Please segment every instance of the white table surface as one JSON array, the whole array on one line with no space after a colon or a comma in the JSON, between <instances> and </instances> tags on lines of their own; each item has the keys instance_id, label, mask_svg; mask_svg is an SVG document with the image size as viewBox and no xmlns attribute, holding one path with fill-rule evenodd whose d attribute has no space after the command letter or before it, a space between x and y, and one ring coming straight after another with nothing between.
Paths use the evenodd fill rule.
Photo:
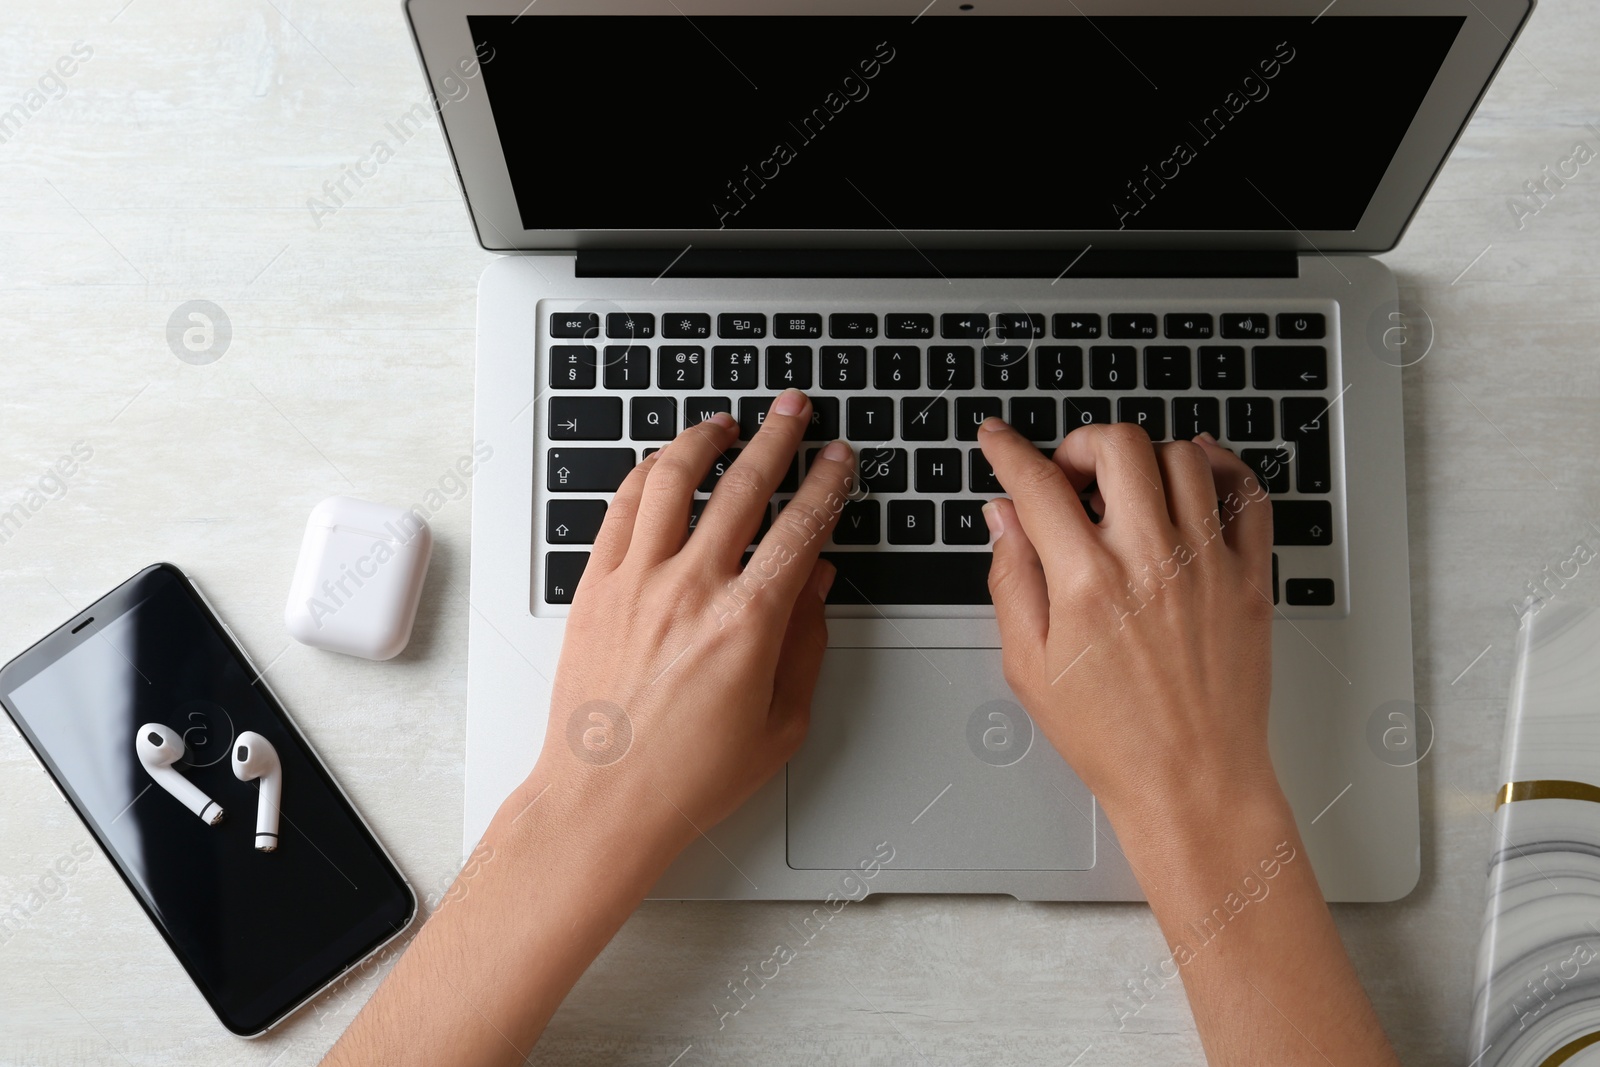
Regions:
<instances>
[{"instance_id":1,"label":"white table surface","mask_svg":"<svg viewBox=\"0 0 1600 1067\"><path fill-rule=\"evenodd\" d=\"M452 499L433 519L437 544L412 647L382 665L311 650L286 637L281 609L305 517L317 499L340 492L409 505L436 484L470 448L475 281L491 259L472 239L440 136L432 128L398 145L386 128L425 94L395 1L61 0L6 9L0 34L0 110L21 99L79 41L93 52L0 148L0 510L10 507L78 441L93 457L0 548L0 655L7 659L147 562L172 559L197 576L415 884L435 892L460 862L469 501ZM1582 0L1545 0L1391 263L1408 303L1426 310L1437 332L1431 353L1404 375L1418 700L1437 723L1437 744L1421 765L1424 875L1403 903L1336 908L1340 930L1406 1064L1462 1064L1515 622L1507 602L1582 541L1600 549L1600 363L1593 340L1600 314L1600 161L1592 162L1520 230L1506 200L1583 140L1600 151L1600 7ZM650 903L631 920L558 1013L533 1059L568 1064L1010 1064L1203 1063L1184 995L1173 984L1119 1033L1108 1008L1125 983L1165 954L1158 929L1144 905L1038 905L991 898L890 898L853 905L721 1033L710 1003L809 910L797 904ZM0 730L0 909L39 904L0 950L0 1064L313 1064L371 990L359 982L255 1044L225 1034L99 851L43 900L30 897L51 865L89 838L12 730ZM180 363L167 343L168 316L190 299L213 300L232 324L228 350L209 366ZM315 219L306 202L384 138L396 151L334 216ZM1564 594L1600 601L1593 563Z\"/></svg>"}]
</instances>

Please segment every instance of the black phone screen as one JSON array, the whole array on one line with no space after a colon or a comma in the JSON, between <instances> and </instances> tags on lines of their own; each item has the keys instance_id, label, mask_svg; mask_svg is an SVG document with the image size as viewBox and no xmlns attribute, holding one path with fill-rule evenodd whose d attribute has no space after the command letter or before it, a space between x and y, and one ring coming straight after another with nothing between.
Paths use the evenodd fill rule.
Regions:
<instances>
[{"instance_id":1,"label":"black phone screen","mask_svg":"<svg viewBox=\"0 0 1600 1067\"><path fill-rule=\"evenodd\" d=\"M409 923L417 907L409 886L182 572L168 563L143 570L0 671L0 699L223 1022L233 1033L254 1034L269 1026ZM229 756L234 739L246 730L262 734L276 749L283 772L278 850L263 853L254 847L259 784L236 779ZM218 826L205 823L152 779L135 753L135 733L144 723L164 723L185 740L179 772L226 811Z\"/></svg>"}]
</instances>

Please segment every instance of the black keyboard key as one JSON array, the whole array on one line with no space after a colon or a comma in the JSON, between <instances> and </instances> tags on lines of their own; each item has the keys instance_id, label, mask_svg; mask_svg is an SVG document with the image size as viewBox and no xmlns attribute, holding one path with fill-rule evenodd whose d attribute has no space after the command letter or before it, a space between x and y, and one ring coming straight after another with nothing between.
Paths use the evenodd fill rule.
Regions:
<instances>
[{"instance_id":1,"label":"black keyboard key","mask_svg":"<svg viewBox=\"0 0 1600 1067\"><path fill-rule=\"evenodd\" d=\"M754 346L713 346L711 359L712 388L723 390L756 388L758 383L758 352Z\"/></svg>"},{"instance_id":2,"label":"black keyboard key","mask_svg":"<svg viewBox=\"0 0 1600 1067\"><path fill-rule=\"evenodd\" d=\"M873 605L986 605L991 603L987 582L992 555L988 552L862 552L840 551L821 554L837 568L837 576L827 598L828 604ZM929 574L936 574L939 580L929 581Z\"/></svg>"},{"instance_id":3,"label":"black keyboard key","mask_svg":"<svg viewBox=\"0 0 1600 1067\"><path fill-rule=\"evenodd\" d=\"M1203 432L1210 433L1213 438L1220 438L1222 434L1219 400L1213 397L1179 397L1172 400L1172 438L1177 441L1188 441Z\"/></svg>"},{"instance_id":4,"label":"black keyboard key","mask_svg":"<svg viewBox=\"0 0 1600 1067\"><path fill-rule=\"evenodd\" d=\"M1272 505L1274 532L1273 545L1286 546L1306 545L1313 546L1332 545L1332 508L1328 501L1286 500L1275 500Z\"/></svg>"},{"instance_id":5,"label":"black keyboard key","mask_svg":"<svg viewBox=\"0 0 1600 1067\"><path fill-rule=\"evenodd\" d=\"M909 480L907 450L900 448L862 448L858 455L858 476L872 494L893 494L906 492Z\"/></svg>"},{"instance_id":6,"label":"black keyboard key","mask_svg":"<svg viewBox=\"0 0 1600 1067\"><path fill-rule=\"evenodd\" d=\"M547 542L553 544L593 544L602 526L607 509L607 502L603 500L583 499L566 499L547 501L545 533Z\"/></svg>"},{"instance_id":7,"label":"black keyboard key","mask_svg":"<svg viewBox=\"0 0 1600 1067\"><path fill-rule=\"evenodd\" d=\"M846 437L852 441L885 441L894 437L894 400L889 397L869 396L848 398L846 413Z\"/></svg>"},{"instance_id":8,"label":"black keyboard key","mask_svg":"<svg viewBox=\"0 0 1600 1067\"><path fill-rule=\"evenodd\" d=\"M1253 388L1264 391L1315 390L1326 389L1328 381L1327 352L1323 346L1258 346L1253 349Z\"/></svg>"},{"instance_id":9,"label":"black keyboard key","mask_svg":"<svg viewBox=\"0 0 1600 1067\"><path fill-rule=\"evenodd\" d=\"M1182 346L1148 346L1144 349L1145 361L1145 386L1149 389L1174 390L1188 390L1191 386L1191 365L1189 348Z\"/></svg>"},{"instance_id":10,"label":"black keyboard key","mask_svg":"<svg viewBox=\"0 0 1600 1067\"><path fill-rule=\"evenodd\" d=\"M637 440L671 440L676 434L677 400L669 396L632 397L629 402L630 436Z\"/></svg>"},{"instance_id":11,"label":"black keyboard key","mask_svg":"<svg viewBox=\"0 0 1600 1067\"><path fill-rule=\"evenodd\" d=\"M1108 424L1112 422L1110 398L1104 397L1069 396L1063 399L1063 425L1067 434L1081 425Z\"/></svg>"},{"instance_id":12,"label":"black keyboard key","mask_svg":"<svg viewBox=\"0 0 1600 1067\"><path fill-rule=\"evenodd\" d=\"M1051 397L1018 397L1010 399L1009 423L1026 439L1038 442L1055 442L1059 437L1057 430L1057 408L1055 399Z\"/></svg>"},{"instance_id":13,"label":"black keyboard key","mask_svg":"<svg viewBox=\"0 0 1600 1067\"><path fill-rule=\"evenodd\" d=\"M935 511L934 502L925 500L891 500L888 505L888 540L890 544L930 545L935 542Z\"/></svg>"},{"instance_id":14,"label":"black keyboard key","mask_svg":"<svg viewBox=\"0 0 1600 1067\"><path fill-rule=\"evenodd\" d=\"M994 316L994 340L999 343L1021 340L1029 340L1046 336L1045 315L1033 313L1001 313Z\"/></svg>"},{"instance_id":15,"label":"black keyboard key","mask_svg":"<svg viewBox=\"0 0 1600 1067\"><path fill-rule=\"evenodd\" d=\"M1159 334L1157 316L1151 313L1122 313L1109 315L1109 337L1120 339L1154 339Z\"/></svg>"},{"instance_id":16,"label":"black keyboard key","mask_svg":"<svg viewBox=\"0 0 1600 1067\"><path fill-rule=\"evenodd\" d=\"M730 399L721 397L691 397L685 400L684 425L685 429L705 421L718 412L731 414L732 409Z\"/></svg>"},{"instance_id":17,"label":"black keyboard key","mask_svg":"<svg viewBox=\"0 0 1600 1067\"><path fill-rule=\"evenodd\" d=\"M722 313L718 315L718 337L725 339L760 339L766 336L766 314L760 313L741 312L739 313Z\"/></svg>"},{"instance_id":18,"label":"black keyboard key","mask_svg":"<svg viewBox=\"0 0 1600 1067\"><path fill-rule=\"evenodd\" d=\"M1077 346L1043 346L1037 349L1037 387L1042 390L1074 390L1083 388L1083 366L1082 349Z\"/></svg>"},{"instance_id":19,"label":"black keyboard key","mask_svg":"<svg viewBox=\"0 0 1600 1067\"><path fill-rule=\"evenodd\" d=\"M776 398L772 396L739 398L739 411L740 439L748 441L759 431L772 404Z\"/></svg>"},{"instance_id":20,"label":"black keyboard key","mask_svg":"<svg viewBox=\"0 0 1600 1067\"><path fill-rule=\"evenodd\" d=\"M710 337L710 315L705 313L678 313L663 315L661 326L662 337L670 339L704 339Z\"/></svg>"},{"instance_id":21,"label":"black keyboard key","mask_svg":"<svg viewBox=\"0 0 1600 1067\"><path fill-rule=\"evenodd\" d=\"M1029 383L1028 350L1025 346L991 346L982 349L982 384L984 389L997 391L1026 389Z\"/></svg>"},{"instance_id":22,"label":"black keyboard key","mask_svg":"<svg viewBox=\"0 0 1600 1067\"><path fill-rule=\"evenodd\" d=\"M876 314L866 313L834 313L829 316L829 335L836 339L872 339L878 337L878 318Z\"/></svg>"},{"instance_id":23,"label":"black keyboard key","mask_svg":"<svg viewBox=\"0 0 1600 1067\"><path fill-rule=\"evenodd\" d=\"M655 337L656 322L654 314L640 313L616 312L606 314L606 334L609 339L632 340L646 340Z\"/></svg>"},{"instance_id":24,"label":"black keyboard key","mask_svg":"<svg viewBox=\"0 0 1600 1067\"><path fill-rule=\"evenodd\" d=\"M1212 337L1214 328L1213 318L1210 314L1190 313L1165 314L1164 321L1164 331L1166 337L1174 339L1208 339Z\"/></svg>"},{"instance_id":25,"label":"black keyboard key","mask_svg":"<svg viewBox=\"0 0 1600 1067\"><path fill-rule=\"evenodd\" d=\"M544 560L544 601L549 604L571 604L590 555L586 552L561 551L557 552L546 552Z\"/></svg>"},{"instance_id":26,"label":"black keyboard key","mask_svg":"<svg viewBox=\"0 0 1600 1067\"><path fill-rule=\"evenodd\" d=\"M591 312L565 312L551 314L549 335L558 338L592 338L598 336L599 330L598 314Z\"/></svg>"},{"instance_id":27,"label":"black keyboard key","mask_svg":"<svg viewBox=\"0 0 1600 1067\"><path fill-rule=\"evenodd\" d=\"M715 459L702 481L697 487L697 492L706 493L713 492L721 478L733 464L742 452L742 448L730 448Z\"/></svg>"},{"instance_id":28,"label":"black keyboard key","mask_svg":"<svg viewBox=\"0 0 1600 1067\"><path fill-rule=\"evenodd\" d=\"M633 448L594 448L564 447L549 449L547 456L547 487L553 492L614 492L639 461Z\"/></svg>"},{"instance_id":29,"label":"black keyboard key","mask_svg":"<svg viewBox=\"0 0 1600 1067\"><path fill-rule=\"evenodd\" d=\"M1325 315L1318 313L1282 313L1276 316L1277 335L1284 339L1319 339L1324 337L1326 332Z\"/></svg>"},{"instance_id":30,"label":"black keyboard key","mask_svg":"<svg viewBox=\"0 0 1600 1067\"><path fill-rule=\"evenodd\" d=\"M1132 346L1094 346L1089 349L1090 361L1090 387L1099 390L1131 390L1137 386L1137 349Z\"/></svg>"},{"instance_id":31,"label":"black keyboard key","mask_svg":"<svg viewBox=\"0 0 1600 1067\"><path fill-rule=\"evenodd\" d=\"M1240 451L1241 458L1255 473L1260 484L1271 494L1280 494L1288 492L1290 487L1290 470L1291 448L1280 446L1272 449L1244 449Z\"/></svg>"},{"instance_id":32,"label":"black keyboard key","mask_svg":"<svg viewBox=\"0 0 1600 1067\"><path fill-rule=\"evenodd\" d=\"M907 390L920 388L920 374L921 350L914 346L876 346L873 351L874 365L873 386L880 391L897 390Z\"/></svg>"},{"instance_id":33,"label":"black keyboard key","mask_svg":"<svg viewBox=\"0 0 1600 1067\"><path fill-rule=\"evenodd\" d=\"M949 403L946 398L906 397L901 399L901 436L908 441L944 441L949 435Z\"/></svg>"},{"instance_id":34,"label":"black keyboard key","mask_svg":"<svg viewBox=\"0 0 1600 1067\"><path fill-rule=\"evenodd\" d=\"M941 506L943 543L950 545L982 545L989 543L989 531L981 509L987 501L977 500L945 500Z\"/></svg>"},{"instance_id":35,"label":"black keyboard key","mask_svg":"<svg viewBox=\"0 0 1600 1067\"><path fill-rule=\"evenodd\" d=\"M955 435L957 439L971 441L977 439L978 428L988 417L1002 417L1002 403L999 397L958 397L955 406Z\"/></svg>"},{"instance_id":36,"label":"black keyboard key","mask_svg":"<svg viewBox=\"0 0 1600 1067\"><path fill-rule=\"evenodd\" d=\"M889 314L884 316L884 337L891 339L931 339L934 334L934 322L932 314Z\"/></svg>"},{"instance_id":37,"label":"black keyboard key","mask_svg":"<svg viewBox=\"0 0 1600 1067\"><path fill-rule=\"evenodd\" d=\"M915 490L920 493L950 493L959 492L962 486L961 467L962 457L961 450L956 448L928 448L915 450L914 460L915 472Z\"/></svg>"},{"instance_id":38,"label":"black keyboard key","mask_svg":"<svg viewBox=\"0 0 1600 1067\"><path fill-rule=\"evenodd\" d=\"M1269 398L1257 397L1229 397L1227 401L1227 436L1234 441L1268 441L1275 437L1274 404Z\"/></svg>"},{"instance_id":39,"label":"black keyboard key","mask_svg":"<svg viewBox=\"0 0 1600 1067\"><path fill-rule=\"evenodd\" d=\"M1165 403L1160 397L1148 396L1118 398L1117 422L1137 424L1146 431L1152 441L1162 441L1166 435Z\"/></svg>"},{"instance_id":40,"label":"black keyboard key","mask_svg":"<svg viewBox=\"0 0 1600 1067\"><path fill-rule=\"evenodd\" d=\"M663 346L658 349L657 358L658 380L662 389L689 390L704 388L705 355L700 346Z\"/></svg>"},{"instance_id":41,"label":"black keyboard key","mask_svg":"<svg viewBox=\"0 0 1600 1067\"><path fill-rule=\"evenodd\" d=\"M1333 579L1317 578L1290 578L1284 582L1284 598L1290 606L1332 606L1335 602L1335 585Z\"/></svg>"},{"instance_id":42,"label":"black keyboard key","mask_svg":"<svg viewBox=\"0 0 1600 1067\"><path fill-rule=\"evenodd\" d=\"M803 435L804 440L832 441L840 436L840 411L838 398L829 396L811 397L813 409L811 419Z\"/></svg>"},{"instance_id":43,"label":"black keyboard key","mask_svg":"<svg viewBox=\"0 0 1600 1067\"><path fill-rule=\"evenodd\" d=\"M861 346L823 346L820 351L822 367L820 381L821 388L847 390L860 390L867 386L867 349Z\"/></svg>"},{"instance_id":44,"label":"black keyboard key","mask_svg":"<svg viewBox=\"0 0 1600 1067\"><path fill-rule=\"evenodd\" d=\"M875 545L881 542L881 507L877 500L868 499L860 501L850 501L844 504L832 536L833 542L838 545Z\"/></svg>"},{"instance_id":45,"label":"black keyboard key","mask_svg":"<svg viewBox=\"0 0 1600 1067\"><path fill-rule=\"evenodd\" d=\"M597 351L594 346L554 346L550 349L551 389L592 389L596 382Z\"/></svg>"},{"instance_id":46,"label":"black keyboard key","mask_svg":"<svg viewBox=\"0 0 1600 1067\"><path fill-rule=\"evenodd\" d=\"M983 339L988 335L990 324L989 316L985 314L943 314L940 318L941 336L948 339Z\"/></svg>"},{"instance_id":47,"label":"black keyboard key","mask_svg":"<svg viewBox=\"0 0 1600 1067\"><path fill-rule=\"evenodd\" d=\"M820 314L785 313L773 315L773 337L781 339L816 339L822 336L822 322Z\"/></svg>"},{"instance_id":48,"label":"black keyboard key","mask_svg":"<svg viewBox=\"0 0 1600 1067\"><path fill-rule=\"evenodd\" d=\"M782 493L792 493L798 489L799 481L799 456L792 457L784 475L781 479L776 491ZM763 526L762 534L767 527Z\"/></svg>"},{"instance_id":49,"label":"black keyboard key","mask_svg":"<svg viewBox=\"0 0 1600 1067\"><path fill-rule=\"evenodd\" d=\"M633 390L647 388L650 384L650 349L646 346L606 346L604 353L604 382L606 389Z\"/></svg>"},{"instance_id":50,"label":"black keyboard key","mask_svg":"<svg viewBox=\"0 0 1600 1067\"><path fill-rule=\"evenodd\" d=\"M1102 322L1100 314L1078 314L1064 313L1053 316L1053 335L1059 339L1096 339L1101 336Z\"/></svg>"},{"instance_id":51,"label":"black keyboard key","mask_svg":"<svg viewBox=\"0 0 1600 1067\"><path fill-rule=\"evenodd\" d=\"M987 458L979 448L969 449L969 491L976 493L987 493L1000 494L1004 491Z\"/></svg>"},{"instance_id":52,"label":"black keyboard key","mask_svg":"<svg viewBox=\"0 0 1600 1067\"><path fill-rule=\"evenodd\" d=\"M1241 314L1221 314L1221 337L1228 339L1262 339L1270 336L1270 319L1265 313L1245 313Z\"/></svg>"},{"instance_id":53,"label":"black keyboard key","mask_svg":"<svg viewBox=\"0 0 1600 1067\"><path fill-rule=\"evenodd\" d=\"M930 347L927 354L929 387L936 389L970 390L976 385L974 348L968 346Z\"/></svg>"},{"instance_id":54,"label":"black keyboard key","mask_svg":"<svg viewBox=\"0 0 1600 1067\"><path fill-rule=\"evenodd\" d=\"M549 402L549 436L551 440L622 440L622 400L614 397L584 397L552 396Z\"/></svg>"},{"instance_id":55,"label":"black keyboard key","mask_svg":"<svg viewBox=\"0 0 1600 1067\"><path fill-rule=\"evenodd\" d=\"M1246 383L1246 364L1244 348L1239 346L1201 346L1198 351L1200 388L1208 390L1236 390L1244 388Z\"/></svg>"},{"instance_id":56,"label":"black keyboard key","mask_svg":"<svg viewBox=\"0 0 1600 1067\"><path fill-rule=\"evenodd\" d=\"M1285 398L1282 402L1282 438L1293 444L1297 492L1318 494L1331 492L1331 436L1329 426L1331 406L1320 398Z\"/></svg>"},{"instance_id":57,"label":"black keyboard key","mask_svg":"<svg viewBox=\"0 0 1600 1067\"><path fill-rule=\"evenodd\" d=\"M766 388L780 391L786 388L811 389L813 381L813 354L811 346L768 346L765 353L766 363Z\"/></svg>"}]
</instances>

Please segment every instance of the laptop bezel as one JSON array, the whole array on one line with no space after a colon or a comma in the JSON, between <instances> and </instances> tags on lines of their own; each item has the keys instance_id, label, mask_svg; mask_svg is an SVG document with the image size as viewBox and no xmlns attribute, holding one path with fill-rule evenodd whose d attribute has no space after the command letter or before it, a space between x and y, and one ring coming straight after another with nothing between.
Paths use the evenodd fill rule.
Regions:
<instances>
[{"instance_id":1,"label":"laptop bezel","mask_svg":"<svg viewBox=\"0 0 1600 1067\"><path fill-rule=\"evenodd\" d=\"M1213 0L1202 13L1183 0L1078 0L1066 10L1050 0L984 0L966 12L953 2L868 0L680 0L665 7L657 0L405 0L404 6L474 229L483 248L496 252L564 252L600 248L862 248L1002 249L1097 248L1105 250L1268 250L1313 253L1378 253L1396 246L1533 8L1536 0L1338 0L1303 4L1309 30L1321 18L1411 15L1460 15L1467 19L1355 230L1298 230L1290 219L1282 230L914 230L786 230L650 229L529 230L523 227L480 66L496 57L477 57L465 17L471 15L549 18L575 14L716 16L721 15L905 15L907 19L1041 14L1079 16L1140 15L1283 16L1282 0ZM551 89L549 114L529 117L529 136L560 121L561 92ZM1338 145L1328 146L1329 166L1337 165Z\"/></svg>"}]
</instances>

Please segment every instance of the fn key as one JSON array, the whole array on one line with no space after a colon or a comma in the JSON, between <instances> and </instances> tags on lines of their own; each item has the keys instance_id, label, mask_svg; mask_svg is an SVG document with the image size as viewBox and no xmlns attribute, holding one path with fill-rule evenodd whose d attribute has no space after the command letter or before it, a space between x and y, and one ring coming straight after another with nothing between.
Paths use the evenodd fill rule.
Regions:
<instances>
[{"instance_id":1,"label":"fn key","mask_svg":"<svg viewBox=\"0 0 1600 1067\"><path fill-rule=\"evenodd\" d=\"M590 556L589 552L550 552L545 554L544 583L544 601L550 604L570 604Z\"/></svg>"}]
</instances>

